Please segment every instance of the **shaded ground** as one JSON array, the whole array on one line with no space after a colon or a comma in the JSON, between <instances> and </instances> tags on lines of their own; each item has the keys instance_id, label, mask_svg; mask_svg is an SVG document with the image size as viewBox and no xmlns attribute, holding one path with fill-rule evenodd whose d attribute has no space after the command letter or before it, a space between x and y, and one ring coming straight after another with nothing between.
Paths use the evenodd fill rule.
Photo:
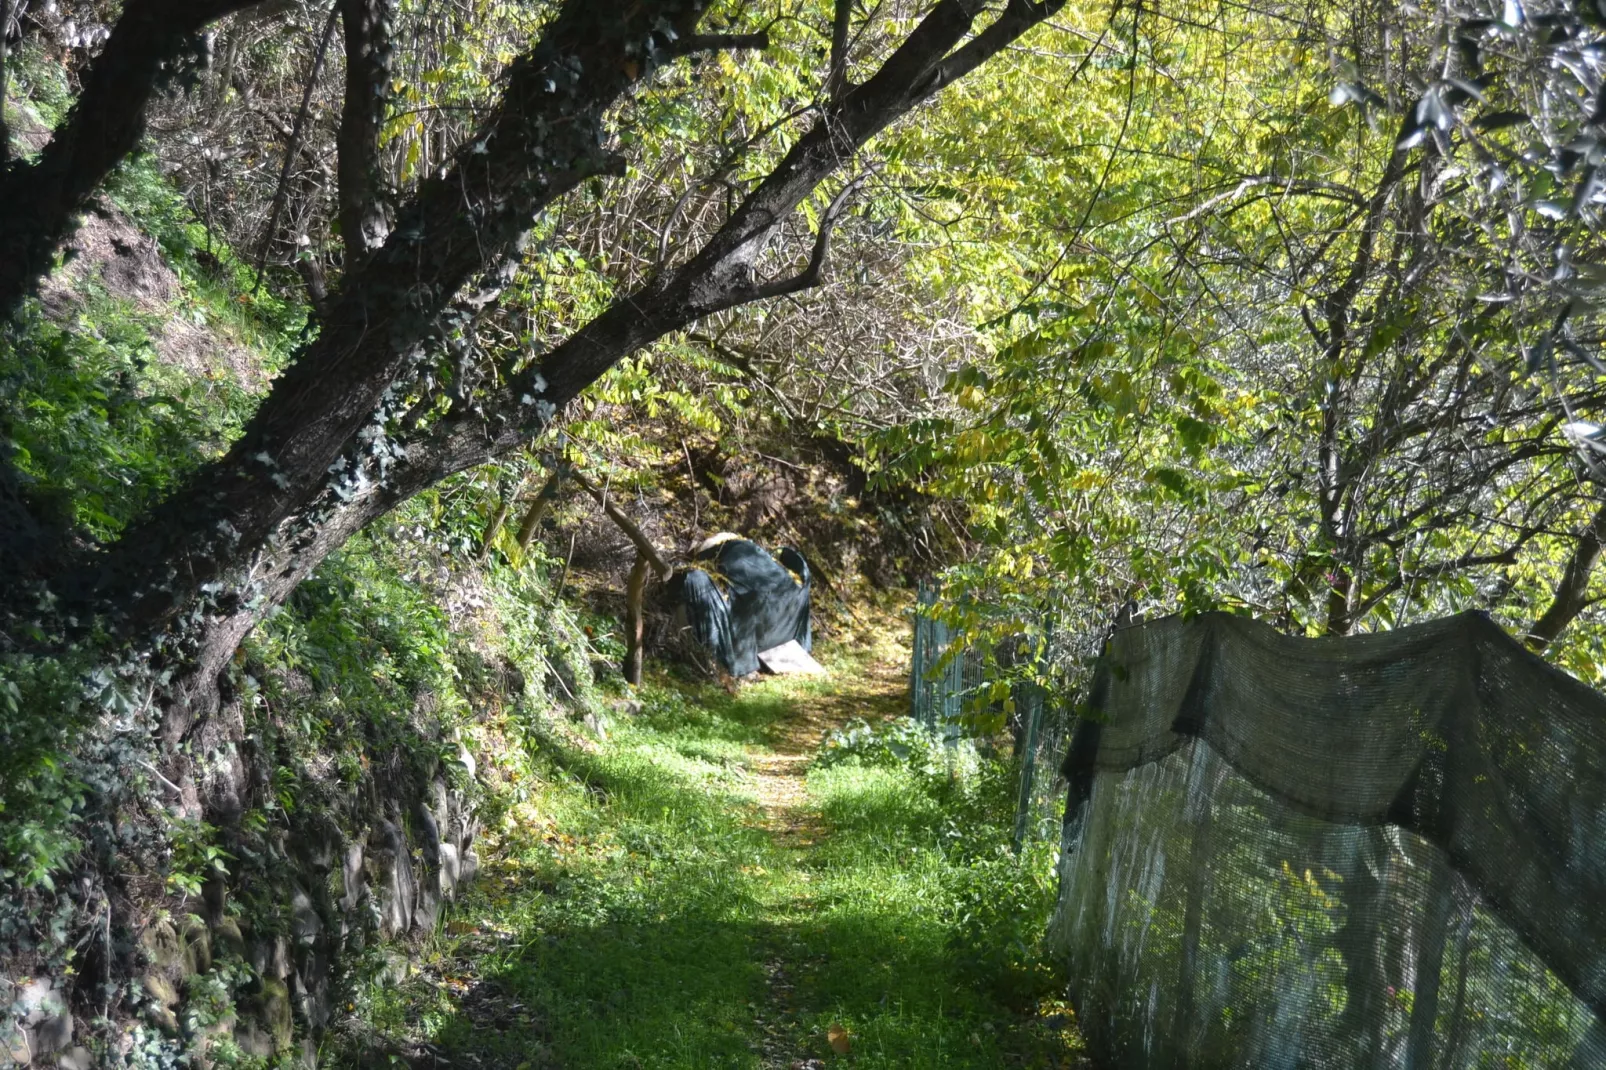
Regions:
<instances>
[{"instance_id":1,"label":"shaded ground","mask_svg":"<svg viewBox=\"0 0 1606 1070\"><path fill-rule=\"evenodd\" d=\"M970 961L956 925L955 896L997 894L976 881L1017 881L1042 903L1041 857L1027 879L981 840L967 845L963 806L980 806L980 789L958 789L948 779L850 763L809 768L826 733L856 718L877 721L903 712L905 672L893 649L888 656L837 656L829 680L763 681L729 695L712 688L690 697L668 687L643 690L643 710L596 748L549 742L550 782L514 819L504 849L412 979L368 994L351 1018L389 1038L388 1050L410 1065L536 1068L718 1068L818 1070L828 1067L1057 1067L1079 1065L1061 1006L1043 997L1056 987L1036 963Z\"/></svg>"}]
</instances>

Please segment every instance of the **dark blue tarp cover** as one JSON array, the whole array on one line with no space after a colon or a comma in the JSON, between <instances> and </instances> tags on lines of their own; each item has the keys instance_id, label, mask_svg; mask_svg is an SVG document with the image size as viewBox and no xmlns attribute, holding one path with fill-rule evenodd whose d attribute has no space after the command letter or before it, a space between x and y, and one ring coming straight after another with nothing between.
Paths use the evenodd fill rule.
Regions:
<instances>
[{"instance_id":1,"label":"dark blue tarp cover","mask_svg":"<svg viewBox=\"0 0 1606 1070\"><path fill-rule=\"evenodd\" d=\"M795 639L805 650L811 649L809 568L801 553L789 547L780 549L778 560L750 540L731 538L705 545L694 558L703 567L691 568L680 575L679 596L688 624L697 640L711 652L722 670L738 678L759 671L757 654Z\"/></svg>"}]
</instances>

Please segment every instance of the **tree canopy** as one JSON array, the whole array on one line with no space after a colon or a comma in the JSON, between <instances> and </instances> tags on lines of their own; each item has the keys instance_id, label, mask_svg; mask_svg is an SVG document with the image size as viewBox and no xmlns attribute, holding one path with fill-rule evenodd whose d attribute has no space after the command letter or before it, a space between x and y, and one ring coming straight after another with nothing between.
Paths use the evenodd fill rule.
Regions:
<instances>
[{"instance_id":1,"label":"tree canopy","mask_svg":"<svg viewBox=\"0 0 1606 1070\"><path fill-rule=\"evenodd\" d=\"M20 316L73 222L133 152L149 153L195 215L256 272L250 303L282 291L308 310L304 340L220 456L97 531L65 531L38 501L27 460L6 471L7 568L27 578L6 613L24 622L40 597L74 608L43 643L73 642L86 621L122 642L167 644L205 680L250 625L351 532L441 479L522 448L556 421L570 440L616 449L633 434L599 404L717 432L768 419L847 436L885 477L921 481L975 553L951 577L986 605L1068 613L1090 636L1121 611L1242 606L1304 631L1343 633L1473 605L1487 607L1545 647L1594 605L1590 575L1606 522L1597 500L1599 107L1594 8L1443 4L1423 11L1359 4L1317 13L1285 5L925 7L641 8L624 21L593 6L337 4L327 11L140 1L70 40L41 12L30 17L39 41L64 40L79 83L53 136L7 157L1 306ZM1561 654L1577 672L1597 672L1583 637Z\"/></svg>"}]
</instances>

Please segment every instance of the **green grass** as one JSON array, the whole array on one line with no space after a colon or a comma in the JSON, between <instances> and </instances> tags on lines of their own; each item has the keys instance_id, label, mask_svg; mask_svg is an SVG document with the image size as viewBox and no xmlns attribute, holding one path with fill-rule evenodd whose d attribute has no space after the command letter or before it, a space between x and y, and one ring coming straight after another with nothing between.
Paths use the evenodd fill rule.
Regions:
<instances>
[{"instance_id":1,"label":"green grass","mask_svg":"<svg viewBox=\"0 0 1606 1070\"><path fill-rule=\"evenodd\" d=\"M1050 857L1041 849L1022 862L999 854L1008 818L1008 769L983 763L964 775L850 758L814 767L807 780L808 824L797 846L762 827L748 763L781 740L801 704L827 700L834 684L766 682L729 696L718 690L647 689L642 714L616 725L606 743L588 745L546 737L536 750L545 775L526 805L515 810L500 853L427 959L422 974L398 988L375 988L357 1013L394 1039L405 1036L507 1068L754 1068L818 1057L828 1066L938 1068L1072 1065L1066 1037L1044 1023L1057 983L1035 958L1035 935L1047 917ZM833 1053L827 1037L834 1026L847 1031L851 1052ZM974 954L975 943L1019 952ZM1006 904L1002 911L974 910L980 900Z\"/></svg>"}]
</instances>

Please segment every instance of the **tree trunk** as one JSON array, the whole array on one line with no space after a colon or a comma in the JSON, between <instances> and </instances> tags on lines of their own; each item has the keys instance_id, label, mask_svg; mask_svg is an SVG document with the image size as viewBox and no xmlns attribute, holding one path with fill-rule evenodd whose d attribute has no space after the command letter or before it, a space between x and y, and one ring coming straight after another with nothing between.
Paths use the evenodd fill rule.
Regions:
<instances>
[{"instance_id":1,"label":"tree trunk","mask_svg":"<svg viewBox=\"0 0 1606 1070\"><path fill-rule=\"evenodd\" d=\"M628 649L623 668L623 674L627 683L637 687L642 683L643 663L644 619L644 594L649 573L649 560L646 554L638 553L629 576L627 588L626 634Z\"/></svg>"},{"instance_id":2,"label":"tree trunk","mask_svg":"<svg viewBox=\"0 0 1606 1070\"><path fill-rule=\"evenodd\" d=\"M1382 1049L1383 1027L1388 1011L1387 1000L1388 972L1383 953L1382 918L1386 900L1385 889L1392 857L1381 829L1368 826L1353 831L1358 840L1348 871L1344 875L1341 894L1345 905L1345 920L1338 933L1338 944L1344 961L1346 999L1339 1026L1340 1035L1352 1039L1353 1066L1360 1067L1378 1066Z\"/></svg>"},{"instance_id":3,"label":"tree trunk","mask_svg":"<svg viewBox=\"0 0 1606 1070\"><path fill-rule=\"evenodd\" d=\"M392 47L391 32L394 10L393 0L338 0L345 38L346 78L342 116L337 138L340 227L346 250L348 270L385 242L389 229L384 200L385 178L380 160L380 135L390 91Z\"/></svg>"},{"instance_id":4,"label":"tree trunk","mask_svg":"<svg viewBox=\"0 0 1606 1070\"><path fill-rule=\"evenodd\" d=\"M1414 971L1415 982L1403 1070L1430 1070L1435 1064L1434 1049L1445 1045L1437 1040L1438 1014L1444 953L1454 901L1452 883L1453 875L1446 862L1435 860L1431 865Z\"/></svg>"}]
</instances>

